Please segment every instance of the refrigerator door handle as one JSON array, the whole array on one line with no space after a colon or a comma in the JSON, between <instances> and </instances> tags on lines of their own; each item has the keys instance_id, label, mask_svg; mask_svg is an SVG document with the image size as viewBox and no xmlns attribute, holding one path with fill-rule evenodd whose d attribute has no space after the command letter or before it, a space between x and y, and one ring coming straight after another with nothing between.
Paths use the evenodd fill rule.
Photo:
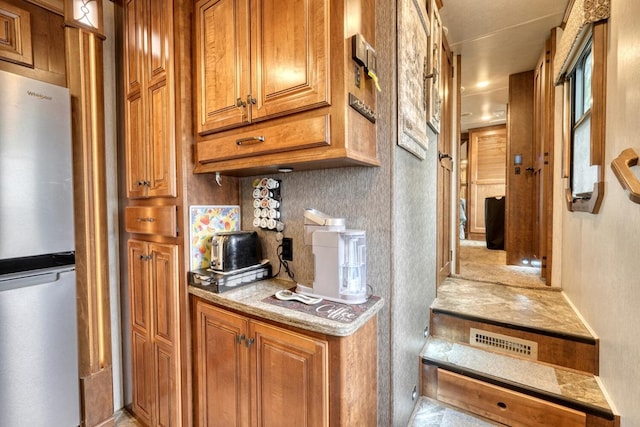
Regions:
<instances>
[{"instance_id":1,"label":"refrigerator door handle","mask_svg":"<svg viewBox=\"0 0 640 427\"><path fill-rule=\"evenodd\" d=\"M49 272L41 274L14 277L10 279L0 280L0 292L16 289L30 287L58 281L60 278L60 274L59 270L54 272Z\"/></svg>"}]
</instances>

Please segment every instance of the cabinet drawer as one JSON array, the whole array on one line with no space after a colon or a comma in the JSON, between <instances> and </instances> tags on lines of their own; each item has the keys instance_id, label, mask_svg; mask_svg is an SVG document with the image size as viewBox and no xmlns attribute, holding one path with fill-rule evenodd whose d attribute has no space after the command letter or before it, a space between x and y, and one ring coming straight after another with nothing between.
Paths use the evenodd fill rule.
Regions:
<instances>
[{"instance_id":1,"label":"cabinet drawer","mask_svg":"<svg viewBox=\"0 0 640 427\"><path fill-rule=\"evenodd\" d=\"M533 397L439 369L438 374L438 384L437 399L441 401L507 425L530 426L542 426L582 427L586 426L586 414L581 412Z\"/></svg>"},{"instance_id":2,"label":"cabinet drawer","mask_svg":"<svg viewBox=\"0 0 640 427\"><path fill-rule=\"evenodd\" d=\"M330 141L329 130L330 132L329 115L288 121L275 125L257 128L252 130L215 138L199 142L197 148L197 159L199 163L205 163L240 158L272 153L329 145Z\"/></svg>"},{"instance_id":3,"label":"cabinet drawer","mask_svg":"<svg viewBox=\"0 0 640 427\"><path fill-rule=\"evenodd\" d=\"M125 207L125 228L127 232L141 234L151 234L170 237L177 237L176 206L172 205L170 206L136 207Z\"/></svg>"}]
</instances>

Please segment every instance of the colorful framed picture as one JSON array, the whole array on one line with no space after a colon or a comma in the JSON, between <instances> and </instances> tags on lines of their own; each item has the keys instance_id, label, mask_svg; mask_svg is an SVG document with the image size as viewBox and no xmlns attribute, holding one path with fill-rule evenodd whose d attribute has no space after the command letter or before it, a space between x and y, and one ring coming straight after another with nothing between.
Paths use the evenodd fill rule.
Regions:
<instances>
[{"instance_id":1,"label":"colorful framed picture","mask_svg":"<svg viewBox=\"0 0 640 427\"><path fill-rule=\"evenodd\" d=\"M190 206L190 241L191 251L190 270L209 268L211 257L211 239L214 233L225 231L239 231L241 218L240 213L240 206L220 206L211 205L207 206Z\"/></svg>"}]
</instances>

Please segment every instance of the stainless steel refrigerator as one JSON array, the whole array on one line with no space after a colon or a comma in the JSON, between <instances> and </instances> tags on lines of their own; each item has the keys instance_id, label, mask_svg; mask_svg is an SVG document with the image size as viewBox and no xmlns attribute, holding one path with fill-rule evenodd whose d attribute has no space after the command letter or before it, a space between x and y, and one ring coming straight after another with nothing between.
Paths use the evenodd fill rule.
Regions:
<instances>
[{"instance_id":1,"label":"stainless steel refrigerator","mask_svg":"<svg viewBox=\"0 0 640 427\"><path fill-rule=\"evenodd\" d=\"M76 426L80 424L75 270L70 93L67 89L39 81L0 71L0 426Z\"/></svg>"}]
</instances>

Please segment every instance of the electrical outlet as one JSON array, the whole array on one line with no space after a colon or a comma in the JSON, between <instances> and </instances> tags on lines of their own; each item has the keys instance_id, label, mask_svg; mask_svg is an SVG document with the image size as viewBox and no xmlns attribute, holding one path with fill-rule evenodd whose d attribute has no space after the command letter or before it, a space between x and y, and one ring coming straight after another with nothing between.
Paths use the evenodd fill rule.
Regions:
<instances>
[{"instance_id":1,"label":"electrical outlet","mask_svg":"<svg viewBox=\"0 0 640 427\"><path fill-rule=\"evenodd\" d=\"M284 237L282 241L282 258L287 261L293 261L293 245L292 238L288 238Z\"/></svg>"}]
</instances>

